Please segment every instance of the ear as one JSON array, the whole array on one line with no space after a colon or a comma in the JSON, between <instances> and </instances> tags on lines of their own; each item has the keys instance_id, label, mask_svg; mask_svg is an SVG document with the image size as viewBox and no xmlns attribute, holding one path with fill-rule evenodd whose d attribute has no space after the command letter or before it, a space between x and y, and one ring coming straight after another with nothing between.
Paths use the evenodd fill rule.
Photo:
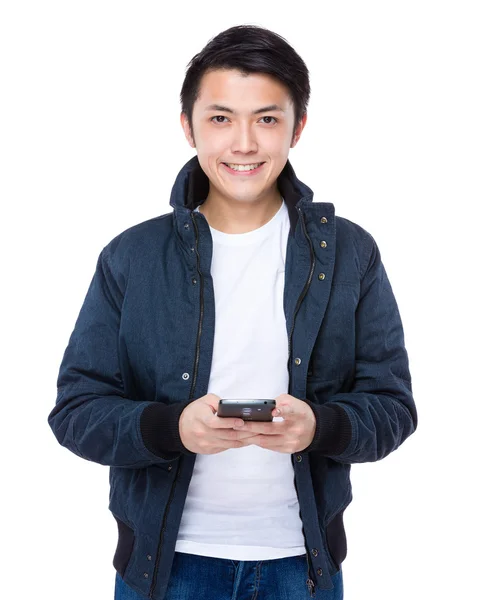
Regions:
<instances>
[{"instance_id":1,"label":"ear","mask_svg":"<svg viewBox=\"0 0 486 600\"><path fill-rule=\"evenodd\" d=\"M180 116L180 120L184 133L185 136L189 144L192 148L196 148L194 140L191 134L191 132L188 118L187 117L186 113L182 112L181 112Z\"/></svg>"},{"instance_id":2,"label":"ear","mask_svg":"<svg viewBox=\"0 0 486 600\"><path fill-rule=\"evenodd\" d=\"M301 135L306 123L307 119L307 113L304 113L304 114L296 130L290 147L293 148L297 143L300 138Z\"/></svg>"}]
</instances>

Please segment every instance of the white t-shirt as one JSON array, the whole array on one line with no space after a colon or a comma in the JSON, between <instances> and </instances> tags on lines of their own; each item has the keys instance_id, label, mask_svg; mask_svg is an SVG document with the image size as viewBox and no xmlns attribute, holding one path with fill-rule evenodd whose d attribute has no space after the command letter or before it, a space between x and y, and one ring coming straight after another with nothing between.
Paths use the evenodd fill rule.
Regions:
<instances>
[{"instance_id":1,"label":"white t-shirt","mask_svg":"<svg viewBox=\"0 0 486 600\"><path fill-rule=\"evenodd\" d=\"M211 268L215 297L215 338L208 393L214 393L223 398L275 398L288 390L288 340L283 304L286 249L290 225L287 207L282 199L281 207L271 220L258 229L242 234L228 234L212 228L213 252ZM197 454L176 543L175 551L199 555L237 560L266 560L305 554L305 548L291 455L250 445L242 448L232 448L213 455ZM274 421L283 419L275 416Z\"/></svg>"}]
</instances>

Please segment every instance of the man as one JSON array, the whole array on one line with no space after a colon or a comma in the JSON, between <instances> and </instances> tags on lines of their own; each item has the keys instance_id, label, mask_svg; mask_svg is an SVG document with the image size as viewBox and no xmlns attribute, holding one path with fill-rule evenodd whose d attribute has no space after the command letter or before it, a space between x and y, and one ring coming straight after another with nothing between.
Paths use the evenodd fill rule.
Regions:
<instances>
[{"instance_id":1,"label":"man","mask_svg":"<svg viewBox=\"0 0 486 600\"><path fill-rule=\"evenodd\" d=\"M110 467L110 508L117 522L119 537L114 559L116 599L151 598L157 600L255 598L343 598L342 564L347 552L342 514L351 501L350 464L380 460L398 447L418 426L400 314L375 241L361 226L336 215L333 204L313 200L313 191L298 179L287 157L304 130L310 89L306 65L283 38L263 28L239 25L217 35L190 63L181 92L181 123L187 140L197 153L178 173L170 199L173 211L126 229L104 247L60 367L57 401L47 420L60 443L79 456ZM217 416L221 398L276 399L272 422L261 423Z\"/></svg>"}]
</instances>

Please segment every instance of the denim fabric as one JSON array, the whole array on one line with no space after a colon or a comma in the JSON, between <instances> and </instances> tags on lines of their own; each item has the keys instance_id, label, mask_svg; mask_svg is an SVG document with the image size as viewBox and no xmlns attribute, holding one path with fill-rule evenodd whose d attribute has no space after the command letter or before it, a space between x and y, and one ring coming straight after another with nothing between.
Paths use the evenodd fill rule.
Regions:
<instances>
[{"instance_id":1,"label":"denim fabric","mask_svg":"<svg viewBox=\"0 0 486 600\"><path fill-rule=\"evenodd\" d=\"M236 561L176 552L166 594L164 600L304 600L312 598L305 584L307 568L305 554L299 556L272 560L250 561ZM331 578L335 587L331 590L316 590L314 600L343 600L343 578L341 569ZM146 600L146 596L141 595L128 586L117 571L115 582L115 593L114 600Z\"/></svg>"}]
</instances>

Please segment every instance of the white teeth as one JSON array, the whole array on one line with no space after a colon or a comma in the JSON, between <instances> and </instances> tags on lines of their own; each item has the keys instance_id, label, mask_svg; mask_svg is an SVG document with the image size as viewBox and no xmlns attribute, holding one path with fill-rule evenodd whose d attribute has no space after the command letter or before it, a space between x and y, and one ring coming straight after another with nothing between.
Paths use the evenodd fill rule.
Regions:
<instances>
[{"instance_id":1,"label":"white teeth","mask_svg":"<svg viewBox=\"0 0 486 600\"><path fill-rule=\"evenodd\" d=\"M225 163L225 164L234 170L241 171L246 171L253 170L260 166L260 165L264 163L257 163L250 165L241 165L230 163Z\"/></svg>"}]
</instances>

